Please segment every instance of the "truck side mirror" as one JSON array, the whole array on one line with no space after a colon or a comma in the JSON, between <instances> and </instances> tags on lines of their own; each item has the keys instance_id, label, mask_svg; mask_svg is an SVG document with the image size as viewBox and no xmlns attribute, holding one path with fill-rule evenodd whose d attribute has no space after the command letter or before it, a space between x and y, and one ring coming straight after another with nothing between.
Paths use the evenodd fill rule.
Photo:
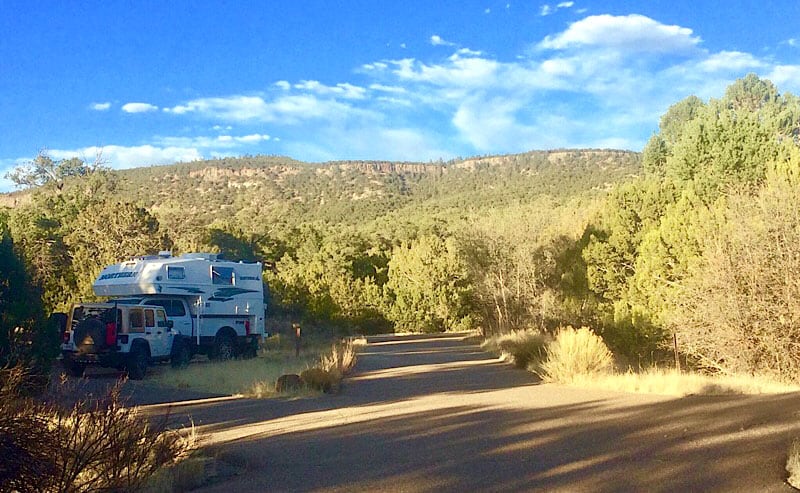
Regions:
<instances>
[{"instance_id":1,"label":"truck side mirror","mask_svg":"<svg viewBox=\"0 0 800 493\"><path fill-rule=\"evenodd\" d=\"M174 321L172 320L167 320L167 326L170 330L171 329L174 327Z\"/></svg>"}]
</instances>

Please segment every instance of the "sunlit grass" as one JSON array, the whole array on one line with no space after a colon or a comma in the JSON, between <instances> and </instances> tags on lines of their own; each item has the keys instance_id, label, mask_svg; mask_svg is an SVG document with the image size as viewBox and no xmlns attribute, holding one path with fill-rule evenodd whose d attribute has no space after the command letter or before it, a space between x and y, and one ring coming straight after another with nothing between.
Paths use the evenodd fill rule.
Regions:
<instances>
[{"instance_id":1,"label":"sunlit grass","mask_svg":"<svg viewBox=\"0 0 800 493\"><path fill-rule=\"evenodd\" d=\"M800 387L771 380L767 378L747 375L741 376L716 376L654 368L641 372L614 373L603 375L575 376L569 384L580 387L625 392L678 396L697 395L750 395L783 393L800 391Z\"/></svg>"},{"instance_id":2,"label":"sunlit grass","mask_svg":"<svg viewBox=\"0 0 800 493\"><path fill-rule=\"evenodd\" d=\"M526 368L531 364L539 364L544 358L547 345L549 341L548 337L536 330L518 330L488 338L480 345L483 349L513 362L516 367L521 368Z\"/></svg>"},{"instance_id":3,"label":"sunlit grass","mask_svg":"<svg viewBox=\"0 0 800 493\"><path fill-rule=\"evenodd\" d=\"M214 362L197 359L184 369L165 371L150 378L150 383L159 386L183 389L225 395L240 395L253 398L266 398L278 395L275 390L276 381L282 374L300 374L311 368L321 368L326 371L335 371L337 375L336 382L354 366L356 358L356 348L366 343L366 340L351 340L332 344L328 341L316 340L307 340L299 357L295 356L293 341L286 337L274 336L265 341L264 346L256 358L223 362ZM302 390L294 393L300 395L307 393Z\"/></svg>"},{"instance_id":4,"label":"sunlit grass","mask_svg":"<svg viewBox=\"0 0 800 493\"><path fill-rule=\"evenodd\" d=\"M674 396L701 395L750 395L783 393L800 391L800 386L777 381L766 377L747 375L707 375L689 371L679 372L669 369L653 368L641 371L617 371L611 365L610 354L598 338L587 329L571 330L561 333L561 342L557 344L558 338L553 340L534 330L517 331L487 338L482 342L482 348L542 376L544 380L582 388L625 392ZM797 472L800 478L800 458Z\"/></svg>"},{"instance_id":5,"label":"sunlit grass","mask_svg":"<svg viewBox=\"0 0 800 493\"><path fill-rule=\"evenodd\" d=\"M800 489L800 439L795 439L792 443L789 450L786 466L786 470L789 474L787 481L790 485L797 489Z\"/></svg>"},{"instance_id":6,"label":"sunlit grass","mask_svg":"<svg viewBox=\"0 0 800 493\"><path fill-rule=\"evenodd\" d=\"M240 395L260 398L274 395L275 383L281 375L292 373L298 374L315 363L319 359L319 354L305 353L296 358L293 352L281 350L272 350L264 353L253 359L221 362L194 361L185 369L166 371L152 378L151 383L161 386L226 395Z\"/></svg>"}]
</instances>

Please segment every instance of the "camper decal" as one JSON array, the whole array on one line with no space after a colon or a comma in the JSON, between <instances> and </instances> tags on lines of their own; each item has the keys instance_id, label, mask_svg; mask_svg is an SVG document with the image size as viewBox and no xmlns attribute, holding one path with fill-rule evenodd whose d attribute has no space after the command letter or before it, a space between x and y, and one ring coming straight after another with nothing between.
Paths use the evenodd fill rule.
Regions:
<instances>
[{"instance_id":1,"label":"camper decal","mask_svg":"<svg viewBox=\"0 0 800 493\"><path fill-rule=\"evenodd\" d=\"M123 278L135 278L138 272L134 271L127 271L125 272L119 272L104 274L99 277L98 280L103 280Z\"/></svg>"},{"instance_id":2,"label":"camper decal","mask_svg":"<svg viewBox=\"0 0 800 493\"><path fill-rule=\"evenodd\" d=\"M204 294L204 291L200 289L192 287L169 285L171 286L167 286L171 289L177 289L185 291L188 293L193 294Z\"/></svg>"},{"instance_id":3,"label":"camper decal","mask_svg":"<svg viewBox=\"0 0 800 493\"><path fill-rule=\"evenodd\" d=\"M211 301L231 301L233 297L244 293L258 292L254 290L231 287L232 288L223 288L217 289L209 299Z\"/></svg>"}]
</instances>

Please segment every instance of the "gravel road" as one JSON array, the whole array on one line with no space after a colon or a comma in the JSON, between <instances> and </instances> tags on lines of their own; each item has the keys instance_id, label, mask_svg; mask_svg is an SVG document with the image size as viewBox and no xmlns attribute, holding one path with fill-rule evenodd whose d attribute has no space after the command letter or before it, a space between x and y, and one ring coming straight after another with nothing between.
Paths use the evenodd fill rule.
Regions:
<instances>
[{"instance_id":1,"label":"gravel road","mask_svg":"<svg viewBox=\"0 0 800 493\"><path fill-rule=\"evenodd\" d=\"M188 414L207 436L208 452L231 472L203 488L203 492L319 491L334 492L386 491L393 492L540 491L599 492L642 491L744 491L749 492L794 491L784 482L786 453L793 437L800 437L800 394L761 396L702 396L675 398L583 390L538 382L533 375L513 368L466 343L458 336L388 336L370 338L354 372L338 395L299 399L258 400L234 399L190 401L170 408L174 415ZM147 407L153 413L165 407Z\"/></svg>"}]
</instances>

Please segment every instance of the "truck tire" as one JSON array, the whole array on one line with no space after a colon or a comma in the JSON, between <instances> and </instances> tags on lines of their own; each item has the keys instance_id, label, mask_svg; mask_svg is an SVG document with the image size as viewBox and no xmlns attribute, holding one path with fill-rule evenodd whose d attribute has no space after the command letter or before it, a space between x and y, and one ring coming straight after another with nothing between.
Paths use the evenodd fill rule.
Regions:
<instances>
[{"instance_id":1,"label":"truck tire","mask_svg":"<svg viewBox=\"0 0 800 493\"><path fill-rule=\"evenodd\" d=\"M213 359L221 361L225 361L233 359L235 356L235 338L226 332L221 332L216 336L214 346L212 351Z\"/></svg>"},{"instance_id":2,"label":"truck tire","mask_svg":"<svg viewBox=\"0 0 800 493\"><path fill-rule=\"evenodd\" d=\"M128 356L128 360L126 365L128 376L131 380L140 380L144 378L149 364L149 352L147 348L144 344L137 344L132 347Z\"/></svg>"},{"instance_id":3,"label":"truck tire","mask_svg":"<svg viewBox=\"0 0 800 493\"><path fill-rule=\"evenodd\" d=\"M77 363L72 361L64 360L63 365L68 375L73 377L82 378L85 373L86 365L81 363Z\"/></svg>"},{"instance_id":4,"label":"truck tire","mask_svg":"<svg viewBox=\"0 0 800 493\"><path fill-rule=\"evenodd\" d=\"M192 355L191 350L187 342L180 340L176 340L171 357L171 364L172 368L180 369L185 368L188 366Z\"/></svg>"}]
</instances>

